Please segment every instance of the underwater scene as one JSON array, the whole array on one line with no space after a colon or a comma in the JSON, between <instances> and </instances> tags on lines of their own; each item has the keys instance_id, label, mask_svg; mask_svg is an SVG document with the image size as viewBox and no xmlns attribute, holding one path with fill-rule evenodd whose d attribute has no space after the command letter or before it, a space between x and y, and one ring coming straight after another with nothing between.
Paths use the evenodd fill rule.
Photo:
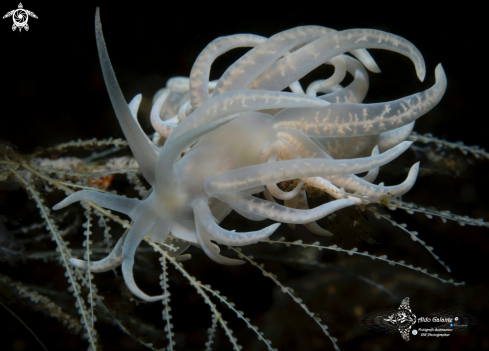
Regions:
<instances>
[{"instance_id":1,"label":"underwater scene","mask_svg":"<svg viewBox=\"0 0 489 351\"><path fill-rule=\"evenodd\" d=\"M88 2L78 7L30 3L2 5L2 55L0 151L0 306L2 350L453 350L489 350L489 288L487 271L489 250L489 154L485 110L488 76L480 43L484 41L484 22L466 8L443 14L410 10L387 17L366 7L353 14L348 6L253 12L253 7L229 14L181 5L177 12L167 4L142 4L130 7ZM101 26L95 24L98 5Z\"/></svg>"}]
</instances>

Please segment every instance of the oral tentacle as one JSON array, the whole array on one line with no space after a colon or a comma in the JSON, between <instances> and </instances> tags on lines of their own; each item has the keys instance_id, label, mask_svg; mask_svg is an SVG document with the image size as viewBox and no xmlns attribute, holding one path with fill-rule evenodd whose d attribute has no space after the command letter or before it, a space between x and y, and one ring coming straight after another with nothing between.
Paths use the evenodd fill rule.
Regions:
<instances>
[{"instance_id":1,"label":"oral tentacle","mask_svg":"<svg viewBox=\"0 0 489 351\"><path fill-rule=\"evenodd\" d=\"M235 259L231 259L220 255L220 250L218 246L214 244L210 241L211 238L209 234L208 228L207 228L209 224L204 225L203 221L205 218L202 213L198 208L198 204L199 200L196 200L193 205L194 209L194 213L197 232L197 238L200 245L208 257L217 263L225 265L240 265L245 263L244 261ZM206 207L207 205L205 202L204 204Z\"/></svg>"},{"instance_id":2,"label":"oral tentacle","mask_svg":"<svg viewBox=\"0 0 489 351\"><path fill-rule=\"evenodd\" d=\"M267 184L266 186L269 192L276 198L282 200L289 200L295 197L301 190L304 183L300 182L294 189L288 192L284 192L274 183Z\"/></svg>"},{"instance_id":3,"label":"oral tentacle","mask_svg":"<svg viewBox=\"0 0 489 351\"><path fill-rule=\"evenodd\" d=\"M373 183L377 177L381 168L377 167L376 168L369 170L367 174L365 176L361 177L364 180L370 183ZM373 149L371 155L371 156L378 155L379 153L379 148L377 144Z\"/></svg>"},{"instance_id":4,"label":"oral tentacle","mask_svg":"<svg viewBox=\"0 0 489 351\"><path fill-rule=\"evenodd\" d=\"M241 192L236 193L216 194L214 196L243 211L269 218L278 222L287 223L302 224L312 222L324 217L331 213L348 206L354 205L353 201L345 199L337 200L330 202L309 210L299 210L290 208L254 197Z\"/></svg>"},{"instance_id":5,"label":"oral tentacle","mask_svg":"<svg viewBox=\"0 0 489 351\"><path fill-rule=\"evenodd\" d=\"M418 77L423 82L426 70L424 61L420 52L412 43L401 37L388 33L376 30L366 29L352 29L339 32L335 32L321 37L304 46L274 63L247 87L250 89L261 89L266 90L279 91L285 88L291 83L300 79L307 74L323 63L328 61L334 57L356 49L383 49L396 52L406 56L412 60L415 66Z\"/></svg>"},{"instance_id":6,"label":"oral tentacle","mask_svg":"<svg viewBox=\"0 0 489 351\"><path fill-rule=\"evenodd\" d=\"M319 96L320 99L333 103L361 103L365 97L367 93L369 85L369 77L363 65L358 60L346 55L342 55L346 63L346 69L354 78L352 82L347 86L337 91L328 92L328 94Z\"/></svg>"},{"instance_id":7,"label":"oral tentacle","mask_svg":"<svg viewBox=\"0 0 489 351\"><path fill-rule=\"evenodd\" d=\"M352 201L357 205L362 204L362 200L356 197L350 196L346 194L329 180L322 177L307 177L301 179L310 186L320 189L336 199L342 199L346 198Z\"/></svg>"},{"instance_id":8,"label":"oral tentacle","mask_svg":"<svg viewBox=\"0 0 489 351\"><path fill-rule=\"evenodd\" d=\"M135 121L139 124L137 117L137 115L141 101L142 101L142 96L141 94L137 94L130 102L128 105L130 111Z\"/></svg>"},{"instance_id":9,"label":"oral tentacle","mask_svg":"<svg viewBox=\"0 0 489 351\"><path fill-rule=\"evenodd\" d=\"M379 148L381 152L383 152L393 147L403 141L406 140L411 133L414 127L415 121L402 127L386 132L380 134L379 143Z\"/></svg>"},{"instance_id":10,"label":"oral tentacle","mask_svg":"<svg viewBox=\"0 0 489 351\"><path fill-rule=\"evenodd\" d=\"M426 91L393 101L384 103L366 104L357 104L351 103L333 104L323 107L311 107L292 109L284 109L273 117L274 128L285 127L293 127L312 137L347 137L377 134L399 128L414 121L428 112L440 101L446 89L446 76L440 63L435 70L436 81L435 85Z\"/></svg>"},{"instance_id":11,"label":"oral tentacle","mask_svg":"<svg viewBox=\"0 0 489 351\"><path fill-rule=\"evenodd\" d=\"M270 236L281 224L277 223L258 231L248 232L242 232L238 233L234 231L229 231L222 228L215 222L213 218L206 200L202 199L198 199L194 203L193 207L195 216L208 237L213 240L225 245L236 246L243 246L253 244Z\"/></svg>"},{"instance_id":12,"label":"oral tentacle","mask_svg":"<svg viewBox=\"0 0 489 351\"><path fill-rule=\"evenodd\" d=\"M70 195L62 201L53 207L53 210L59 210L75 202L86 200L92 202L98 206L123 213L134 219L137 214L141 201L137 199L127 198L115 195L112 195L90 190L81 190Z\"/></svg>"},{"instance_id":13,"label":"oral tentacle","mask_svg":"<svg viewBox=\"0 0 489 351\"><path fill-rule=\"evenodd\" d=\"M404 142L391 149L379 155L363 158L343 160L321 159L309 159L289 160L250 166L236 169L218 174L207 179L204 184L204 188L207 194L220 198L214 194L235 192L256 187L270 183L289 180L306 177L354 174L364 172L387 163L398 157L402 153L413 143L411 142Z\"/></svg>"},{"instance_id":14,"label":"oral tentacle","mask_svg":"<svg viewBox=\"0 0 489 351\"><path fill-rule=\"evenodd\" d=\"M267 38L261 36L249 34L240 34L217 38L206 46L206 47L199 55L194 63L190 76L190 95L193 108L196 109L209 100L210 96L208 87L209 81L209 77L211 66L217 57L233 49L241 47L255 47L267 39Z\"/></svg>"},{"instance_id":15,"label":"oral tentacle","mask_svg":"<svg viewBox=\"0 0 489 351\"><path fill-rule=\"evenodd\" d=\"M285 192L280 189L276 184L277 183L272 183L266 184L266 187L270 193L272 195L276 198L282 200L289 200L293 198L301 191L304 182L300 182L293 190L289 192ZM273 149L268 158L267 162L275 162L280 152L280 148L277 143L273 143L277 146L273 148Z\"/></svg>"},{"instance_id":16,"label":"oral tentacle","mask_svg":"<svg viewBox=\"0 0 489 351\"><path fill-rule=\"evenodd\" d=\"M122 273L127 287L135 296L145 301L152 302L164 299L168 295L153 296L149 296L139 289L134 279L133 271L134 257L136 250L144 236L150 232L154 225L160 225L150 218L148 218L143 214L137 218L127 235L124 242L122 252Z\"/></svg>"},{"instance_id":17,"label":"oral tentacle","mask_svg":"<svg viewBox=\"0 0 489 351\"><path fill-rule=\"evenodd\" d=\"M334 235L333 234L327 230L321 227L314 221L312 222L302 224L311 232L317 235L330 237ZM301 191L298 195L297 198L297 202L296 204L298 209L306 210L310 210L309 209L306 193L305 191Z\"/></svg>"},{"instance_id":18,"label":"oral tentacle","mask_svg":"<svg viewBox=\"0 0 489 351\"><path fill-rule=\"evenodd\" d=\"M109 271L116 268L121 265L122 261L122 250L123 244L128 233L129 229L128 228L122 236L121 236L109 255L105 258L99 261L91 261L90 271L96 273ZM74 266L80 269L87 269L87 261L74 258L70 258L70 263Z\"/></svg>"},{"instance_id":19,"label":"oral tentacle","mask_svg":"<svg viewBox=\"0 0 489 351\"><path fill-rule=\"evenodd\" d=\"M100 62L106 86L115 112L124 134L146 180L153 186L155 182L155 166L159 150L147 136L141 128L139 124L134 118L132 113L122 93L118 83L109 58L101 26L99 7L96 11L95 24L96 36Z\"/></svg>"},{"instance_id":20,"label":"oral tentacle","mask_svg":"<svg viewBox=\"0 0 489 351\"><path fill-rule=\"evenodd\" d=\"M170 90L168 89L161 94L156 100L152 107L150 114L150 120L152 125L156 132L162 136L167 138L173 130L174 130L175 126L167 122L163 121L160 117L160 111L163 105L170 94Z\"/></svg>"},{"instance_id":21,"label":"oral tentacle","mask_svg":"<svg viewBox=\"0 0 489 351\"><path fill-rule=\"evenodd\" d=\"M341 83L344 79L347 71L346 66L346 61L345 59L346 55L341 55L334 57L326 63L333 65L335 70L332 76L328 78L323 80L319 80L312 83L307 87L306 94L315 97L317 96L317 91L324 91L328 89Z\"/></svg>"},{"instance_id":22,"label":"oral tentacle","mask_svg":"<svg viewBox=\"0 0 489 351\"><path fill-rule=\"evenodd\" d=\"M316 26L302 26L281 32L271 37L247 53L227 69L218 82L213 94L214 97L226 91L245 89L253 89L251 86L255 79L262 76L265 71L277 60L291 50L301 45L305 44L332 33L336 33L336 30L324 27ZM369 53L365 50L352 50L352 54L374 71L380 71ZM295 79L290 81L287 86L299 79Z\"/></svg>"},{"instance_id":23,"label":"oral tentacle","mask_svg":"<svg viewBox=\"0 0 489 351\"><path fill-rule=\"evenodd\" d=\"M408 192L411 189L415 182L419 171L419 162L416 162L411 168L405 181L398 185L394 186L381 186L369 183L361 178L354 175L343 176L339 177L335 176L330 176L326 178L337 186L357 192L368 197L369 199L376 200L386 196L394 198L401 196Z\"/></svg>"},{"instance_id":24,"label":"oral tentacle","mask_svg":"<svg viewBox=\"0 0 489 351\"><path fill-rule=\"evenodd\" d=\"M287 92L264 91L258 90L236 90L224 93L208 101L182 121L175 129L167 140L171 141L191 130L204 125L228 116L245 112L279 108L298 107L327 106L329 103L318 98Z\"/></svg>"}]
</instances>

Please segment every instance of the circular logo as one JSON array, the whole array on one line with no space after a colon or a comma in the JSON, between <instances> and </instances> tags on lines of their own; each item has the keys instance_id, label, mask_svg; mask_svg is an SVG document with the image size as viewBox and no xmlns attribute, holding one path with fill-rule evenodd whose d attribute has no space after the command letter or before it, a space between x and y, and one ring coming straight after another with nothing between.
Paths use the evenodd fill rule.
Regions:
<instances>
[{"instance_id":1,"label":"circular logo","mask_svg":"<svg viewBox=\"0 0 489 351\"><path fill-rule=\"evenodd\" d=\"M413 335L417 335L417 333L418 333L416 329L415 328L412 332Z\"/></svg>"},{"instance_id":2,"label":"circular logo","mask_svg":"<svg viewBox=\"0 0 489 351\"><path fill-rule=\"evenodd\" d=\"M26 11L27 10L20 9L16 9L12 16L14 22L17 27L24 27L28 20L28 15Z\"/></svg>"}]
</instances>

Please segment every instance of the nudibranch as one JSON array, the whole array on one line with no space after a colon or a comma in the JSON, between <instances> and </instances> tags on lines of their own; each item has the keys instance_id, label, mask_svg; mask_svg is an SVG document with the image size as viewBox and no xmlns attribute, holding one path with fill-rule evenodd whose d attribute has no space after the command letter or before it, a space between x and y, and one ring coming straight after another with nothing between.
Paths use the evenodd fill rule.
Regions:
<instances>
[{"instance_id":1,"label":"nudibranch","mask_svg":"<svg viewBox=\"0 0 489 351\"><path fill-rule=\"evenodd\" d=\"M374 72L380 71L372 58L365 49L373 48L391 50L412 59L420 81L425 77L425 64L419 51L407 39L377 30L355 29L339 32L319 26L303 26L284 31L269 38L248 34L233 35L216 39L207 46L196 60L189 78L173 78L154 103L151 114L151 121L160 139L167 139L162 147L157 146L141 129L136 117L141 98L139 94L127 105L119 87L109 59L97 9L95 25L99 56L104 78L117 118L144 177L152 188L142 200L86 190L76 192L55 206L56 211L77 201L86 200L105 208L127 214L132 220L132 227L121 237L108 257L91 265L91 272L108 271L120 265L127 286L133 294L145 301L157 301L165 296L148 296L137 287L133 275L134 253L145 235L155 242L163 242L171 235L199 247L215 262L235 266L244 262L222 256L216 243L234 246L250 245L268 237L283 223L302 224L318 235L332 235L314 222L344 207L378 200L386 196L397 197L407 192L416 180L419 164L413 165L405 181L397 186L373 185L379 167L393 160L412 144L406 140L415 120L433 108L440 100L446 88L446 77L440 64L435 70L436 84L426 91L387 103L361 104L368 88L368 76L364 67ZM240 233L223 229L218 224L233 210L251 220L271 219L278 222L259 231ZM276 184L294 178L328 192L335 200L309 210L302 183L290 192L281 191ZM209 82L210 67L218 56L236 47L253 47L230 67L217 82ZM314 82L304 91L298 80L321 64L334 65L335 72L329 79ZM339 85L348 72L354 80L346 87ZM88 268L85 261L72 258L71 263L80 268ZM265 199L253 196L264 191ZM285 207L276 202L275 198L285 201ZM175 116L168 116L169 108L176 112ZM355 175L362 172L369 172L363 178ZM291 92L281 91L289 87Z\"/></svg>"}]
</instances>

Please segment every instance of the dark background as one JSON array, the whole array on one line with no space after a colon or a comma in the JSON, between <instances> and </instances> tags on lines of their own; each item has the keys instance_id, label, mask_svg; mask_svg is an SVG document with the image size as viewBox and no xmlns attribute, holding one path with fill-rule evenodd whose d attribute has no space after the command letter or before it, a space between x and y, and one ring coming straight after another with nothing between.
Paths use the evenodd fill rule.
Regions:
<instances>
[{"instance_id":1,"label":"dark background","mask_svg":"<svg viewBox=\"0 0 489 351\"><path fill-rule=\"evenodd\" d=\"M447 92L438 107L417 122L415 131L489 149L487 134L488 69L485 52L487 29L482 10L465 1L453 9L428 10L420 3L384 7L380 5L335 7L325 3L296 3L289 9L279 8L284 5L275 1L273 9L265 10L261 5L228 3L226 8L210 2L205 7L194 7L189 3L160 2L156 4L138 2L131 6L113 5L101 2L65 3L61 6L38 2L23 2L24 8L34 12L39 18L29 18L29 32L11 31L12 18L0 21L2 73L0 80L1 115L0 139L13 143L21 154L76 139L123 137L109 102L98 63L93 20L96 6L101 6L101 18L110 57L123 92L129 101L137 92L144 95L139 117L145 131L151 131L148 117L152 95L172 76L188 76L193 62L203 48L216 37L238 33L250 33L268 36L292 27L309 24L322 25L340 30L352 28L373 28L397 34L414 43L424 56L427 66L425 83L418 82L412 65L406 57L378 50L370 50L383 72L370 75L371 87L366 102L388 101L426 89L434 83L435 64L442 63L448 78ZM325 261L359 275L373 277L396 293L400 299L392 299L375 291L346 274L330 273L298 267L279 268L263 260L289 286L293 286L312 309L320 313L343 349L379 350L391 348L460 350L489 348L487 262L489 229L461 227L454 223L442 224L439 219L429 220L422 216L408 216L397 211L392 216L418 232L452 268L452 279L468 282L466 287L454 288L409 271L366 259L340 255L322 257ZM211 284L234 300L280 350L296 350L314 348L309 342L319 339L318 349L332 349L330 344L311 320L301 319L304 312L284 300L268 281L248 267L236 273L236 268L222 270L195 250L194 260L201 260L202 264L187 264L200 281ZM351 313L359 305L365 314L377 309L396 308L405 296L411 296L411 306L415 315L426 315L441 308L459 309L476 317L478 324L467 332L437 342L419 338L406 344L398 335L384 335L352 325L360 317ZM453 159L462 163L460 174L422 177L405 199L472 217L489 219L487 178L488 160L468 159L454 150ZM358 238L344 238L344 248L365 245L367 250L422 266L443 276L442 268L398 229L382 224L371 232L379 245L370 246ZM15 305L13 309L24 319L49 349L85 349L84 342L66 345L59 341L73 338L48 318ZM6 312L0 309L0 316L10 327L0 331L3 347L10 348L14 340L25 338L29 351L38 347L23 327ZM183 290L173 311L175 329L200 318L199 310L186 300L187 290ZM111 340L104 349L138 349L115 328L101 330L102 339ZM210 78L217 79L224 69L246 50L237 50L218 60ZM255 336L240 329L243 325L236 323L241 342L246 350L256 348ZM251 226L234 215L226 222L229 227ZM202 349L204 345L185 340L179 349ZM0 15L17 7L18 3L6 1L0 7ZM294 240L303 238L301 232L284 229L285 236ZM195 329L204 330L210 325L210 314L206 311L206 322L196 323ZM16 275L16 269L2 264L2 273ZM230 346L220 332L222 341L219 350ZM181 334L184 339L190 332L183 327ZM310 243L316 238L304 234Z\"/></svg>"}]
</instances>

